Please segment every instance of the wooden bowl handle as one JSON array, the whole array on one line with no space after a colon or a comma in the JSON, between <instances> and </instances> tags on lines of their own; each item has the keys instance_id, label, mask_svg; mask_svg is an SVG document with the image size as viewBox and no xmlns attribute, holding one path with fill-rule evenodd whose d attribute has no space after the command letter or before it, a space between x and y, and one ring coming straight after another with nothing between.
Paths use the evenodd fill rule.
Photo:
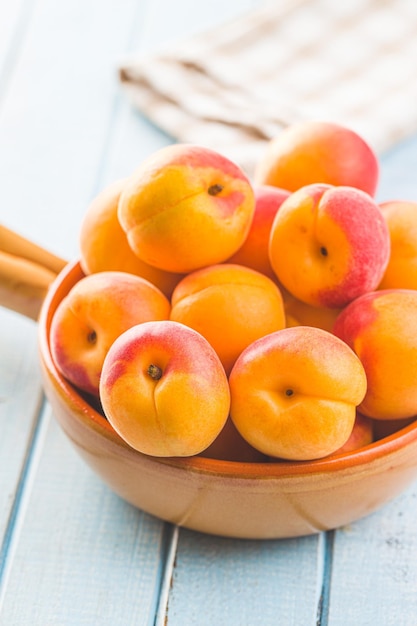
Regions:
<instances>
[{"instance_id":1,"label":"wooden bowl handle","mask_svg":"<svg viewBox=\"0 0 417 626\"><path fill-rule=\"evenodd\" d=\"M50 285L57 275L68 262L35 244L22 236L0 224L0 305L36 321L43 301Z\"/></svg>"}]
</instances>

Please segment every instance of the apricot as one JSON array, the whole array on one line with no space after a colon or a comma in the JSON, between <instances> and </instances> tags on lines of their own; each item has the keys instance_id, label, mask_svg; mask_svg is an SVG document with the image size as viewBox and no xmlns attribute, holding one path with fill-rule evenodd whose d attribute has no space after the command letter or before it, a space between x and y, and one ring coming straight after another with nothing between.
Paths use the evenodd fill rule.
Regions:
<instances>
[{"instance_id":1,"label":"apricot","mask_svg":"<svg viewBox=\"0 0 417 626\"><path fill-rule=\"evenodd\" d=\"M364 369L359 359L346 343L324 330L307 326L299 326L274 332L259 339L247 347L237 359L229 377L231 396L231 417L240 434L255 448L267 455L288 460L311 460L326 456L341 448L350 437L355 423L356 409L366 393L366 377Z\"/></svg>"},{"instance_id":2,"label":"apricot","mask_svg":"<svg viewBox=\"0 0 417 626\"><path fill-rule=\"evenodd\" d=\"M255 206L254 193L249 179L237 165L217 152L200 146L185 144L177 144L163 148L152 155L141 164L129 179L119 199L118 216L133 251L143 261L160 269L180 273L187 273L209 265L223 262L236 252L246 239L253 217Z\"/></svg>"},{"instance_id":3,"label":"apricot","mask_svg":"<svg viewBox=\"0 0 417 626\"><path fill-rule=\"evenodd\" d=\"M350 303L339 315L332 331L350 346L359 357L366 372L368 383L367 393L358 409L361 413L375 419L389 420L394 419L405 419L417 415L417 290L392 289L372 292L364 295Z\"/></svg>"},{"instance_id":4,"label":"apricot","mask_svg":"<svg viewBox=\"0 0 417 626\"><path fill-rule=\"evenodd\" d=\"M226 374L213 348L199 333L181 324L170 321L144 322L126 331L114 342L105 359L100 384L100 397L105 415L118 434L133 448L145 454L156 456L191 456L200 453L212 443L226 423L230 405L230 393Z\"/></svg>"},{"instance_id":5,"label":"apricot","mask_svg":"<svg viewBox=\"0 0 417 626\"><path fill-rule=\"evenodd\" d=\"M228 374L240 352L255 339L286 326L281 292L275 283L266 276L247 267L231 264L220 264L198 270L185 276L176 286L172 295L170 319L187 325L199 332L207 339L216 351Z\"/></svg>"},{"instance_id":6,"label":"apricot","mask_svg":"<svg viewBox=\"0 0 417 626\"><path fill-rule=\"evenodd\" d=\"M114 340L123 332L134 325L147 321L168 319L170 310L170 303L161 291L151 283L137 276L125 272L105 271L86 276L76 283L60 303L52 320L50 332L51 353L57 367L65 378L78 388L94 396L98 396L101 371L104 359Z\"/></svg>"},{"instance_id":7,"label":"apricot","mask_svg":"<svg viewBox=\"0 0 417 626\"><path fill-rule=\"evenodd\" d=\"M341 310L333 308L312 306L296 298L291 294L281 285L280 290L282 294L287 327L302 326L313 326L327 331L332 332L334 323Z\"/></svg>"},{"instance_id":8,"label":"apricot","mask_svg":"<svg viewBox=\"0 0 417 626\"><path fill-rule=\"evenodd\" d=\"M220 460L244 462L266 462L270 459L263 454L251 446L251 445L240 435L229 416L222 430L210 446L203 451L200 455L206 458L212 458Z\"/></svg>"},{"instance_id":9,"label":"apricot","mask_svg":"<svg viewBox=\"0 0 417 626\"><path fill-rule=\"evenodd\" d=\"M120 179L105 187L93 200L88 207L81 223L79 234L80 260L81 267L85 274L90 274L102 271L120 271L132 273L150 281L162 291L169 298L174 287L183 275L160 270L141 261L133 252L128 243L126 235L119 222L117 212L120 195L126 184L127 179Z\"/></svg>"},{"instance_id":10,"label":"apricot","mask_svg":"<svg viewBox=\"0 0 417 626\"><path fill-rule=\"evenodd\" d=\"M275 274L271 266L269 258L268 249L270 233L274 218L282 203L289 195L288 191L267 185L254 185L255 201L255 211L249 232L243 244L239 249L227 262L246 266L251 268L264 274L270 278L276 280Z\"/></svg>"},{"instance_id":11,"label":"apricot","mask_svg":"<svg viewBox=\"0 0 417 626\"><path fill-rule=\"evenodd\" d=\"M347 441L338 449L329 456L340 454L343 454L356 451L372 443L376 439L374 431L374 425L378 422L357 412L356 415L352 431ZM278 460L273 457L268 457L271 462ZM386 423L381 421L378 423Z\"/></svg>"},{"instance_id":12,"label":"apricot","mask_svg":"<svg viewBox=\"0 0 417 626\"><path fill-rule=\"evenodd\" d=\"M390 240L387 224L378 205L369 194L352 187L314 184L302 188L290 195L282 204L274 219L270 234L269 253L271 264L279 280L292 295L309 305L333 308L342 308L351 301L361 295L377 288L388 264L390 252Z\"/></svg>"},{"instance_id":13,"label":"apricot","mask_svg":"<svg viewBox=\"0 0 417 626\"><path fill-rule=\"evenodd\" d=\"M342 125L323 121L307 120L289 126L270 141L264 154L257 165L254 179L257 184L267 184L293 191L310 184L319 183L356 187L374 196L376 191L379 177L379 164L376 154L367 142L353 130Z\"/></svg>"},{"instance_id":14,"label":"apricot","mask_svg":"<svg viewBox=\"0 0 417 626\"><path fill-rule=\"evenodd\" d=\"M404 201L390 201L379 204L388 226L391 244L391 252L388 264L379 286L380 289L400 288L411 289L417 289L417 203Z\"/></svg>"},{"instance_id":15,"label":"apricot","mask_svg":"<svg viewBox=\"0 0 417 626\"><path fill-rule=\"evenodd\" d=\"M353 429L349 438L343 446L337 450L334 454L338 454L352 452L371 444L375 440L374 431L374 427L375 421L368 417L357 412Z\"/></svg>"}]
</instances>

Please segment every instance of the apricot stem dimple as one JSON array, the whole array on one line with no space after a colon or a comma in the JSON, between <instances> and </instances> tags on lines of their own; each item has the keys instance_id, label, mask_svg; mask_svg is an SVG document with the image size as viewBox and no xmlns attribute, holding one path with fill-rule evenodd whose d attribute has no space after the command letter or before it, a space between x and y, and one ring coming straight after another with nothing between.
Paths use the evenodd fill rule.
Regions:
<instances>
[{"instance_id":1,"label":"apricot stem dimple","mask_svg":"<svg viewBox=\"0 0 417 626\"><path fill-rule=\"evenodd\" d=\"M95 331L93 330L88 333L87 338L88 343L93 344L95 344L97 340L97 335Z\"/></svg>"},{"instance_id":2,"label":"apricot stem dimple","mask_svg":"<svg viewBox=\"0 0 417 626\"><path fill-rule=\"evenodd\" d=\"M150 364L147 370L147 372L152 379L155 380L159 380L162 376L162 369L158 366L154 364Z\"/></svg>"},{"instance_id":3,"label":"apricot stem dimple","mask_svg":"<svg viewBox=\"0 0 417 626\"><path fill-rule=\"evenodd\" d=\"M320 250L321 255L327 257L328 255L328 251L326 247L321 245Z\"/></svg>"},{"instance_id":4,"label":"apricot stem dimple","mask_svg":"<svg viewBox=\"0 0 417 626\"><path fill-rule=\"evenodd\" d=\"M293 395L294 393L295 392L291 389L289 388L285 390L285 395L289 397Z\"/></svg>"},{"instance_id":5,"label":"apricot stem dimple","mask_svg":"<svg viewBox=\"0 0 417 626\"><path fill-rule=\"evenodd\" d=\"M224 188L224 186L219 184L212 184L208 189L208 194L214 196L218 195Z\"/></svg>"}]
</instances>

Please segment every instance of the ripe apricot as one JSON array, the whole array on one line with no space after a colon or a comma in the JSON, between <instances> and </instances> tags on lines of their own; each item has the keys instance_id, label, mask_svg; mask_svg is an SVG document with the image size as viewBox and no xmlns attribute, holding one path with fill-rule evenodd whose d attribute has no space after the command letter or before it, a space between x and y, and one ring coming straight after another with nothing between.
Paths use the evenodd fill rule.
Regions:
<instances>
[{"instance_id":1,"label":"ripe apricot","mask_svg":"<svg viewBox=\"0 0 417 626\"><path fill-rule=\"evenodd\" d=\"M169 321L152 321L139 324L120 335L112 345L104 361L100 385L100 395L105 415L114 428L129 445L142 453L154 456L192 456L200 453L212 443L224 426L228 417L230 404L230 393L226 375L218 357L208 342L198 333L184 325Z\"/></svg>"},{"instance_id":2,"label":"ripe apricot","mask_svg":"<svg viewBox=\"0 0 417 626\"><path fill-rule=\"evenodd\" d=\"M52 320L50 332L51 353L57 367L66 378L77 387L94 396L98 396L101 371L104 359L111 345L120 334L132 326L151 320L163 320L169 318L170 304L166 296L154 285L141 277L126 272L104 271L88 275L77 282L60 302Z\"/></svg>"},{"instance_id":3,"label":"ripe apricot","mask_svg":"<svg viewBox=\"0 0 417 626\"><path fill-rule=\"evenodd\" d=\"M374 428L376 421L357 412L353 429L351 435L344 445L335 452L335 454L345 453L357 450L372 443L375 439Z\"/></svg>"},{"instance_id":4,"label":"ripe apricot","mask_svg":"<svg viewBox=\"0 0 417 626\"><path fill-rule=\"evenodd\" d=\"M387 266L390 252L390 239L387 225L379 206L370 195L354 187L310 184L292 193L282 204L274 219L269 242L269 252L271 264L279 280L296 298L311 305L332 308L341 308L360 295L377 288Z\"/></svg>"},{"instance_id":5,"label":"ripe apricot","mask_svg":"<svg viewBox=\"0 0 417 626\"><path fill-rule=\"evenodd\" d=\"M341 310L333 308L313 306L298 299L290 293L280 284L280 289L283 297L286 322L286 327L303 326L311 326L332 332L335 321Z\"/></svg>"},{"instance_id":6,"label":"ripe apricot","mask_svg":"<svg viewBox=\"0 0 417 626\"><path fill-rule=\"evenodd\" d=\"M266 334L285 327L285 319L282 297L279 289L273 281L264 275L249 268L233 264L219 264L190 273L179 282L172 295L170 319L187 325L201 333L215 349L227 373L242 350L254 340Z\"/></svg>"},{"instance_id":7,"label":"ripe apricot","mask_svg":"<svg viewBox=\"0 0 417 626\"><path fill-rule=\"evenodd\" d=\"M265 153L257 165L255 179L256 184L267 184L293 191L311 183L323 183L356 187L374 196L379 178L379 162L373 150L361 136L352 130L342 125L323 121L309 120L289 126L270 141Z\"/></svg>"},{"instance_id":8,"label":"ripe apricot","mask_svg":"<svg viewBox=\"0 0 417 626\"><path fill-rule=\"evenodd\" d=\"M405 419L417 416L417 291L409 289L388 289L366 293L352 302L339 314L332 331L353 349L360 359L365 369L368 382L367 393L359 408L361 413L375 419Z\"/></svg>"},{"instance_id":9,"label":"ripe apricot","mask_svg":"<svg viewBox=\"0 0 417 626\"><path fill-rule=\"evenodd\" d=\"M251 268L264 274L275 281L276 277L269 260L268 247L271 228L276 214L284 200L289 196L289 192L269 185L254 185L255 199L255 211L249 232L243 244L235 254L226 261L229 263L243 265Z\"/></svg>"},{"instance_id":10,"label":"ripe apricot","mask_svg":"<svg viewBox=\"0 0 417 626\"><path fill-rule=\"evenodd\" d=\"M210 446L201 453L203 457L223 460L245 462L267 462L269 458L251 446L241 435L240 435L229 416L222 430Z\"/></svg>"},{"instance_id":11,"label":"ripe apricot","mask_svg":"<svg viewBox=\"0 0 417 626\"><path fill-rule=\"evenodd\" d=\"M162 271L141 261L133 252L128 243L126 235L119 222L117 214L120 195L126 185L127 179L120 179L107 186L92 200L82 220L79 233L80 263L85 274L90 274L102 271L121 271L131 273L148 280L160 289L166 296L170 296L174 287L183 275Z\"/></svg>"},{"instance_id":12,"label":"ripe apricot","mask_svg":"<svg viewBox=\"0 0 417 626\"><path fill-rule=\"evenodd\" d=\"M236 164L217 152L201 146L182 144L175 144L163 148L144 160L131 176L119 199L118 216L133 251L144 262L167 271L183 273L227 260L243 243L248 233L253 216L255 205L253 188L247 176Z\"/></svg>"},{"instance_id":13,"label":"ripe apricot","mask_svg":"<svg viewBox=\"0 0 417 626\"><path fill-rule=\"evenodd\" d=\"M349 439L354 426L357 406L363 399L366 389L366 375L360 360L346 343L324 330L306 326L300 326L271 333L250 344L237 359L229 377L231 393L231 417L238 431L253 447L270 456L294 460L312 460L334 453Z\"/></svg>"},{"instance_id":14,"label":"ripe apricot","mask_svg":"<svg viewBox=\"0 0 417 626\"><path fill-rule=\"evenodd\" d=\"M417 289L417 202L397 201L390 201L379 204L387 224L390 236L391 246L390 258L385 273L379 286L379 289L401 288L410 289Z\"/></svg>"}]
</instances>

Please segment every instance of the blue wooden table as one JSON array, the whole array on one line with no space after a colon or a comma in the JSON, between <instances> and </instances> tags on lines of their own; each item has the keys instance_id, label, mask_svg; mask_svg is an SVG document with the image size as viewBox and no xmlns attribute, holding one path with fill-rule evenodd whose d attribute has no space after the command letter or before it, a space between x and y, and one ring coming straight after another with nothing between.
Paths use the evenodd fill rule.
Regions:
<instances>
[{"instance_id":1,"label":"blue wooden table","mask_svg":"<svg viewBox=\"0 0 417 626\"><path fill-rule=\"evenodd\" d=\"M275 541L249 541L217 538L174 527L127 505L104 486L78 456L61 431L42 393L38 360L36 322L0 308L0 626L78 626L89 625L250 626L417 626L417 483L382 510L350 526L309 537ZM240 0L201 3L184 0L72 0L68 3L51 0L0 0L0 222L67 259L78 256L78 227L89 201L106 183L126 175L149 153L172 141L130 106L117 81L117 65L133 51L150 51L215 24L259 3ZM379 198L417 200L417 137L411 137L383 156Z\"/></svg>"}]
</instances>

